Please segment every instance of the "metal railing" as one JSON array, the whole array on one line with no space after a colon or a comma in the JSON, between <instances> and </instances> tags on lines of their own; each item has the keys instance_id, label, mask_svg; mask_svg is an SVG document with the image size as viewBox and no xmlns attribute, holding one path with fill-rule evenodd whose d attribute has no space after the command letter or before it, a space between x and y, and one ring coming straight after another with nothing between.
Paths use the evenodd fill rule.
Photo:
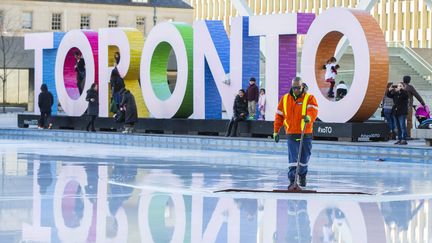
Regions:
<instances>
[{"instance_id":1,"label":"metal railing","mask_svg":"<svg viewBox=\"0 0 432 243\"><path fill-rule=\"evenodd\" d=\"M432 65L421 56L415 51L410 47L405 45L403 42L389 42L387 43L388 47L395 47L400 48L403 50L412 58L426 70L427 70L428 73L427 74L423 73L421 74L425 79L430 80L431 80L432 70Z\"/></svg>"}]
</instances>

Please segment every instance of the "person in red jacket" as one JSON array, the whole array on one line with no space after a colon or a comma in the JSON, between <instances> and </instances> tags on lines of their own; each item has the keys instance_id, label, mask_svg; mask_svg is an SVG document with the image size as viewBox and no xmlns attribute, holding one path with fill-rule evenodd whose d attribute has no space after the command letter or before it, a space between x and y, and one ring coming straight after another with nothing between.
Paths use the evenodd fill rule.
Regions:
<instances>
[{"instance_id":1,"label":"person in red jacket","mask_svg":"<svg viewBox=\"0 0 432 243\"><path fill-rule=\"evenodd\" d=\"M282 126L284 125L288 140L289 168L288 177L290 184L288 188L292 187L294 183L301 136L302 130L304 128L304 136L300 160L299 177L299 186L303 187L306 186L307 165L311 154L312 144L313 122L316 120L318 112L318 105L314 96L306 91L304 89L303 83L300 77L297 77L292 80L292 84L290 92L286 94L281 98L276 112L274 124L274 132L273 137L276 143L279 141L279 132Z\"/></svg>"}]
</instances>

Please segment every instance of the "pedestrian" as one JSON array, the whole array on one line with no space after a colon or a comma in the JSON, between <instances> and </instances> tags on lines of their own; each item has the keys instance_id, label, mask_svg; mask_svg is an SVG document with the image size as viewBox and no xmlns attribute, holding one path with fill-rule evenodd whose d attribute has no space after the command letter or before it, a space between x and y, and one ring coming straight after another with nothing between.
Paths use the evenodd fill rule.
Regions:
<instances>
[{"instance_id":1,"label":"pedestrian","mask_svg":"<svg viewBox=\"0 0 432 243\"><path fill-rule=\"evenodd\" d=\"M325 77L326 82L330 83L330 86L327 95L330 98L334 98L334 92L333 90L335 85L336 79L337 71L340 67L337 63L336 65L337 59L334 57L329 58L326 63L322 68L326 70Z\"/></svg>"},{"instance_id":2,"label":"pedestrian","mask_svg":"<svg viewBox=\"0 0 432 243\"><path fill-rule=\"evenodd\" d=\"M340 81L338 85L336 87L336 101L343 99L347 94L348 89L344 81Z\"/></svg>"},{"instance_id":3,"label":"pedestrian","mask_svg":"<svg viewBox=\"0 0 432 243\"><path fill-rule=\"evenodd\" d=\"M125 89L125 84L123 78L121 77L119 72L117 68L114 68L111 73L110 82L111 89L112 93L112 99L115 103L117 107L118 110L122 99L122 95L120 93L120 92L124 87Z\"/></svg>"},{"instance_id":4,"label":"pedestrian","mask_svg":"<svg viewBox=\"0 0 432 243\"><path fill-rule=\"evenodd\" d=\"M38 105L40 112L40 117L38 127L39 129L43 129L46 128L50 129L52 128L51 117L51 112L52 112L51 108L54 102L53 96L51 92L49 92L46 84L42 84L40 88L41 92L38 97Z\"/></svg>"},{"instance_id":5,"label":"pedestrian","mask_svg":"<svg viewBox=\"0 0 432 243\"><path fill-rule=\"evenodd\" d=\"M114 66L117 67L120 61L120 52L115 52L114 57L115 62Z\"/></svg>"},{"instance_id":6,"label":"pedestrian","mask_svg":"<svg viewBox=\"0 0 432 243\"><path fill-rule=\"evenodd\" d=\"M134 96L133 95L130 91L124 88L119 92L122 94L122 100L119 108L125 112L125 116L124 129L123 133L133 133L135 124L138 120L137 108Z\"/></svg>"},{"instance_id":7,"label":"pedestrian","mask_svg":"<svg viewBox=\"0 0 432 243\"><path fill-rule=\"evenodd\" d=\"M382 102L382 114L384 118L388 125L389 130L388 137L391 141L392 140L396 139L396 135L395 131L396 127L395 119L392 111L394 103L392 98L388 97L388 94L389 90L393 84L394 83L390 82L387 85L387 89L385 93L385 95Z\"/></svg>"},{"instance_id":8,"label":"pedestrian","mask_svg":"<svg viewBox=\"0 0 432 243\"><path fill-rule=\"evenodd\" d=\"M98 85L96 83L92 83L91 87L87 92L86 100L88 103L87 114L90 118L86 128L88 132L91 127L91 132L96 132L94 123L99 113L98 89Z\"/></svg>"},{"instance_id":9,"label":"pedestrian","mask_svg":"<svg viewBox=\"0 0 432 243\"><path fill-rule=\"evenodd\" d=\"M229 123L226 134L226 137L230 136L232 137L236 137L237 135L238 122L246 120L248 115L248 104L246 99L245 98L245 91L242 89L240 89L234 101L233 110L233 115Z\"/></svg>"},{"instance_id":10,"label":"pedestrian","mask_svg":"<svg viewBox=\"0 0 432 243\"><path fill-rule=\"evenodd\" d=\"M407 145L407 130L406 123L408 111L408 106L409 98L408 93L405 89L404 83L400 81L400 83L392 85L388 90L387 97L392 98L394 103L392 110L393 114L394 114L397 127L398 131L398 141L394 144Z\"/></svg>"},{"instance_id":11,"label":"pedestrian","mask_svg":"<svg viewBox=\"0 0 432 243\"><path fill-rule=\"evenodd\" d=\"M75 67L74 68L76 72L77 85L80 95L84 92L83 91L85 83L86 72L85 65L85 61L82 57L82 56L81 52L77 51L74 54L76 61Z\"/></svg>"},{"instance_id":12,"label":"pedestrian","mask_svg":"<svg viewBox=\"0 0 432 243\"><path fill-rule=\"evenodd\" d=\"M298 156L298 152L301 155L299 163L299 186L303 187L306 186L307 165L311 155L313 124L317 117L318 111L318 106L315 97L311 94L304 91L302 79L299 77L295 77L292 81L292 85L290 91L281 98L279 102L275 117L273 138L277 143L279 140L279 132L282 126L284 125L288 140L287 143L288 147L289 167L288 177L290 184L288 189L292 189L294 187ZM300 140L302 132L304 130L304 136L302 150L299 152Z\"/></svg>"},{"instance_id":13,"label":"pedestrian","mask_svg":"<svg viewBox=\"0 0 432 243\"><path fill-rule=\"evenodd\" d=\"M257 85L256 84L256 79L253 77L251 77L249 83L249 85L246 91L246 97L248 105L249 119L251 120L255 119L256 111L256 107L259 97L259 89Z\"/></svg>"},{"instance_id":14,"label":"pedestrian","mask_svg":"<svg viewBox=\"0 0 432 243\"><path fill-rule=\"evenodd\" d=\"M260 89L260 94L258 102L259 116L259 120L265 120L265 114L266 98L265 89L263 88Z\"/></svg>"},{"instance_id":15,"label":"pedestrian","mask_svg":"<svg viewBox=\"0 0 432 243\"><path fill-rule=\"evenodd\" d=\"M410 84L411 80L411 76L404 76L403 79L404 88L406 91L408 95L408 104L407 123L407 137L411 137L412 122L413 114L413 97L415 97L419 102L422 106L426 106L426 104L415 88Z\"/></svg>"}]
</instances>

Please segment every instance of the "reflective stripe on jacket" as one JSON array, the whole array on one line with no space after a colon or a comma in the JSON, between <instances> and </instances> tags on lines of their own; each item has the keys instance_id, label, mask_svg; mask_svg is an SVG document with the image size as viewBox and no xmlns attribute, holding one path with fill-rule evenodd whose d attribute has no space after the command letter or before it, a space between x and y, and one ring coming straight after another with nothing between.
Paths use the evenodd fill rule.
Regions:
<instances>
[{"instance_id":1,"label":"reflective stripe on jacket","mask_svg":"<svg viewBox=\"0 0 432 243\"><path fill-rule=\"evenodd\" d=\"M315 98L312 94L307 93L303 93L296 100L291 93L286 94L280 99L275 117L274 126L274 132L278 132L283 125L285 128L286 134L301 134L302 128L304 126L304 122L303 117L306 115L310 116L311 122L307 124L306 123L305 134L312 134L313 130L313 122L316 120L318 112L318 105Z\"/></svg>"}]
</instances>

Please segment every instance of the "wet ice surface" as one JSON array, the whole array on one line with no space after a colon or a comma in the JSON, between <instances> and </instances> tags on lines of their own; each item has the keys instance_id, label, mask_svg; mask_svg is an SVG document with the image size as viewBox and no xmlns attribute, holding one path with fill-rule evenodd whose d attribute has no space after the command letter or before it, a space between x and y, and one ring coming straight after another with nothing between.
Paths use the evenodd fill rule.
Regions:
<instances>
[{"instance_id":1,"label":"wet ice surface","mask_svg":"<svg viewBox=\"0 0 432 243\"><path fill-rule=\"evenodd\" d=\"M143 172L161 175L149 180L135 182L130 186L139 187L150 187L161 190L180 190L191 193L208 192L229 188L262 189L269 190L287 188L287 168L283 167L247 165L252 162L273 165L287 160L287 156L249 154L245 153L212 151L163 149L89 144L51 143L36 144L32 141L22 141L0 140L1 147L0 151L11 158L8 164L16 162L19 170L24 164L37 160L43 163L54 160L57 164L80 165L90 164L107 166L120 165L134 167ZM308 188L320 191L342 191L363 192L375 195L392 195L401 197L423 195L432 195L432 182L431 178L432 166L426 165L389 162L337 160L333 159L321 159L311 158L308 175ZM204 183L194 183L201 180Z\"/></svg>"},{"instance_id":2,"label":"wet ice surface","mask_svg":"<svg viewBox=\"0 0 432 243\"><path fill-rule=\"evenodd\" d=\"M0 140L0 151L2 158L1 174L2 178L0 202L0 242L32 241L53 242L273 242L396 242L428 242L431 236L432 205L430 201L432 193L431 166L426 165L368 161L325 160L314 158L310 161L308 177L308 188L320 191L349 191L369 193L373 196L354 195L244 193L212 193L217 190L232 188L257 189L285 189L287 185L286 168L279 162L288 160L285 156L191 150L164 149L88 144L56 143L37 143L30 141ZM411 232L422 232L412 236Z\"/></svg>"}]
</instances>

